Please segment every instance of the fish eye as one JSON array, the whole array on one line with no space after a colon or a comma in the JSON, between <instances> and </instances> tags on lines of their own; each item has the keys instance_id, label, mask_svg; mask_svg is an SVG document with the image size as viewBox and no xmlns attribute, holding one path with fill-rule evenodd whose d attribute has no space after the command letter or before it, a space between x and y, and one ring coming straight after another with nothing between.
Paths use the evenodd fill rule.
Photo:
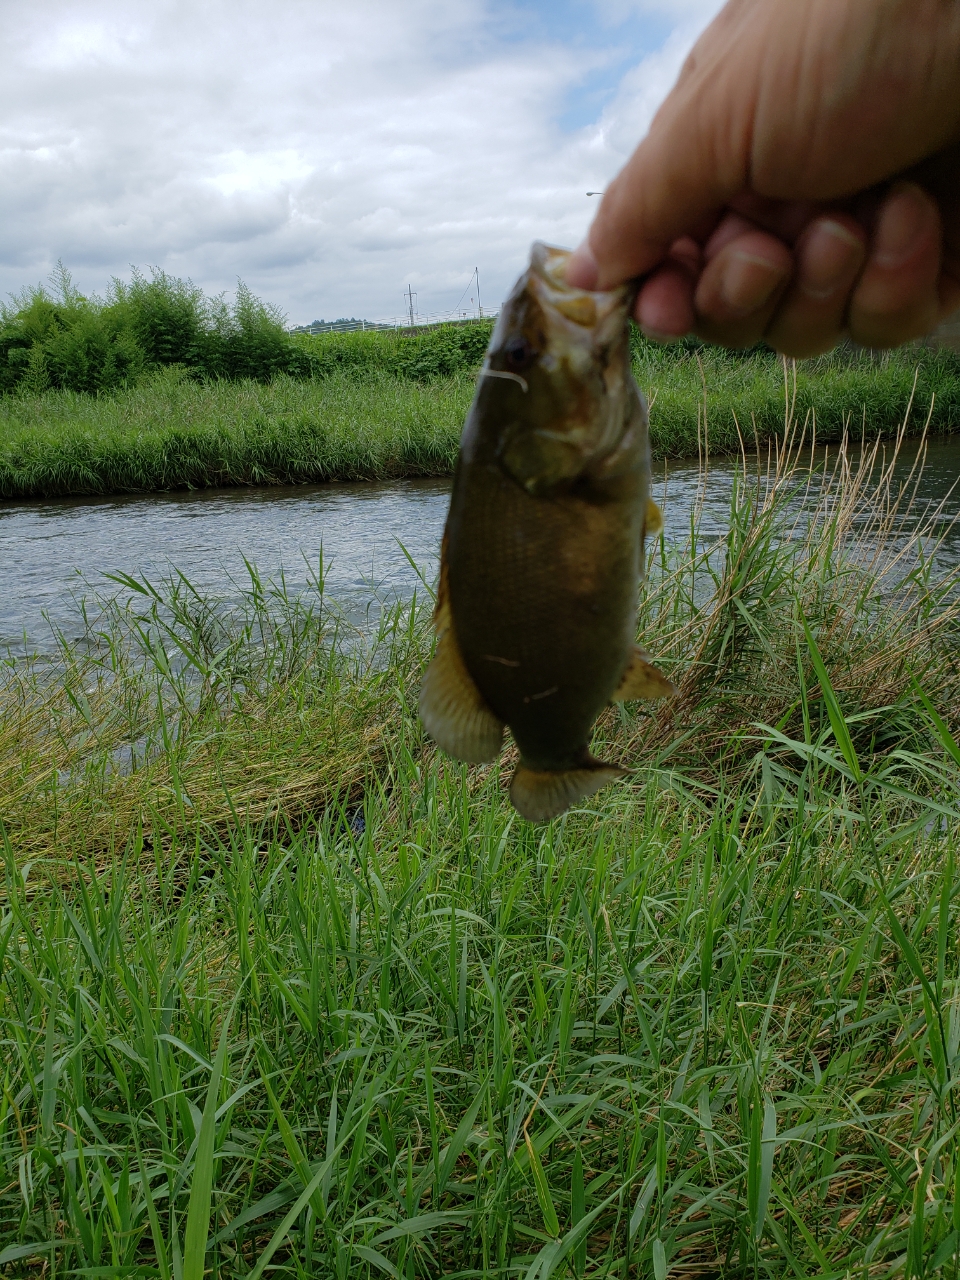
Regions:
<instances>
[{"instance_id":1,"label":"fish eye","mask_svg":"<svg viewBox=\"0 0 960 1280\"><path fill-rule=\"evenodd\" d=\"M504 356L508 364L513 368L523 368L530 364L536 356L536 351L528 341L522 337L515 337L508 342L503 349Z\"/></svg>"}]
</instances>

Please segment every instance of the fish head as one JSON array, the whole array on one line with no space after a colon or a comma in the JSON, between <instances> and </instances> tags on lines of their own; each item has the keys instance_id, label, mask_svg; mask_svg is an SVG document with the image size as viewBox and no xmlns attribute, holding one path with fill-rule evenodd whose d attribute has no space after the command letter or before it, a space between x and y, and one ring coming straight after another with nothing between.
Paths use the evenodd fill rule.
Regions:
<instances>
[{"instance_id":1,"label":"fish head","mask_svg":"<svg viewBox=\"0 0 960 1280\"><path fill-rule=\"evenodd\" d=\"M530 262L501 310L483 367L480 394L486 403L482 416L497 435L496 451L502 467L534 497L554 492L615 450L628 426L636 392L631 378L627 321L637 291L635 282L601 293L571 287L564 276L570 252L538 242L533 245Z\"/></svg>"}]
</instances>

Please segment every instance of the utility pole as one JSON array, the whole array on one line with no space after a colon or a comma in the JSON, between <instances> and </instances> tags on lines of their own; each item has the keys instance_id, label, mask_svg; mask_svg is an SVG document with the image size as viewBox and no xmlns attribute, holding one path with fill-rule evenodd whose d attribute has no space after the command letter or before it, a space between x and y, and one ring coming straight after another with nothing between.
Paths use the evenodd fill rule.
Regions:
<instances>
[{"instance_id":1,"label":"utility pole","mask_svg":"<svg viewBox=\"0 0 960 1280\"><path fill-rule=\"evenodd\" d=\"M482 318L482 304L480 296L479 273L479 268L475 267L475 272L477 284L477 293L479 317Z\"/></svg>"},{"instance_id":2,"label":"utility pole","mask_svg":"<svg viewBox=\"0 0 960 1280\"><path fill-rule=\"evenodd\" d=\"M414 296L412 292L412 286L408 283L408 304L410 325L411 329L415 327L414 314Z\"/></svg>"}]
</instances>

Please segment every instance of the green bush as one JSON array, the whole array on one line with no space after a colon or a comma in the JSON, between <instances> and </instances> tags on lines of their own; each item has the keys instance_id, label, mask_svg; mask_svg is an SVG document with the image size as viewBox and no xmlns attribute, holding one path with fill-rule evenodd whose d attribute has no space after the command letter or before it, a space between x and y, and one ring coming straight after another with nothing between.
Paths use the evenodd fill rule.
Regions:
<instances>
[{"instance_id":1,"label":"green bush","mask_svg":"<svg viewBox=\"0 0 960 1280\"><path fill-rule=\"evenodd\" d=\"M0 308L0 390L20 390L33 393L52 388L97 393L135 384L146 364L144 352L121 309L86 298L73 288L69 273L60 266L53 276L53 295L41 287L15 295L10 306Z\"/></svg>"},{"instance_id":2,"label":"green bush","mask_svg":"<svg viewBox=\"0 0 960 1280\"><path fill-rule=\"evenodd\" d=\"M148 364L155 366L181 365L198 374L209 370L213 353L213 317L211 305L201 289L190 282L174 278L157 271L148 282L139 271L134 270L130 285L114 280L110 293L111 309L122 312Z\"/></svg>"},{"instance_id":3,"label":"green bush","mask_svg":"<svg viewBox=\"0 0 960 1280\"><path fill-rule=\"evenodd\" d=\"M135 269L130 283L113 280L105 299L84 297L73 286L69 273L61 265L53 275L51 291L41 286L14 296L10 304L0 309L0 390L35 393L48 388L98 394L133 386L144 372L177 364L197 381L251 379L265 383L282 371L309 376L276 308L261 303L241 281L232 308L221 298L209 299L198 286L155 270L149 280Z\"/></svg>"},{"instance_id":4,"label":"green bush","mask_svg":"<svg viewBox=\"0 0 960 1280\"><path fill-rule=\"evenodd\" d=\"M0 309L0 392L37 393L49 389L99 394L134 386L144 373L179 365L193 381L244 380L268 382L281 373L301 379L388 374L422 384L478 368L492 329L492 321L445 325L425 331L394 330L291 336L280 310L257 299L241 281L232 308L221 297L211 298L193 283L154 269L149 279L135 268L129 283L113 279L105 298L87 298L75 289L68 271L60 264L49 285L23 291Z\"/></svg>"},{"instance_id":5,"label":"green bush","mask_svg":"<svg viewBox=\"0 0 960 1280\"><path fill-rule=\"evenodd\" d=\"M440 325L423 331L381 330L294 336L293 341L298 354L297 363L289 367L291 373L322 378L343 373L367 376L372 372L385 373L418 382L426 382L477 369L481 363L492 332L493 321L480 321Z\"/></svg>"}]
</instances>

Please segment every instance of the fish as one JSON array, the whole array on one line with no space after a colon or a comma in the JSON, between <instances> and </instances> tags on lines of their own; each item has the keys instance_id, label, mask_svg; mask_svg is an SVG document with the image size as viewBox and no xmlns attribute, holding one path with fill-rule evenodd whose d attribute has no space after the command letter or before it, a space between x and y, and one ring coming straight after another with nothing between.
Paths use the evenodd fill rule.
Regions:
<instances>
[{"instance_id":1,"label":"fish","mask_svg":"<svg viewBox=\"0 0 960 1280\"><path fill-rule=\"evenodd\" d=\"M495 325L464 426L443 537L434 622L437 646L422 682L418 709L426 730L448 755L471 764L487 763L499 758L508 726L521 756L510 785L511 802L524 819L545 823L629 771L590 754L594 720L610 702L669 697L676 688L634 641L645 537L660 531L662 515L650 495L651 471L647 404L631 373L627 324L637 284L597 293L574 288L564 281L568 251L537 242Z\"/></svg>"}]
</instances>

